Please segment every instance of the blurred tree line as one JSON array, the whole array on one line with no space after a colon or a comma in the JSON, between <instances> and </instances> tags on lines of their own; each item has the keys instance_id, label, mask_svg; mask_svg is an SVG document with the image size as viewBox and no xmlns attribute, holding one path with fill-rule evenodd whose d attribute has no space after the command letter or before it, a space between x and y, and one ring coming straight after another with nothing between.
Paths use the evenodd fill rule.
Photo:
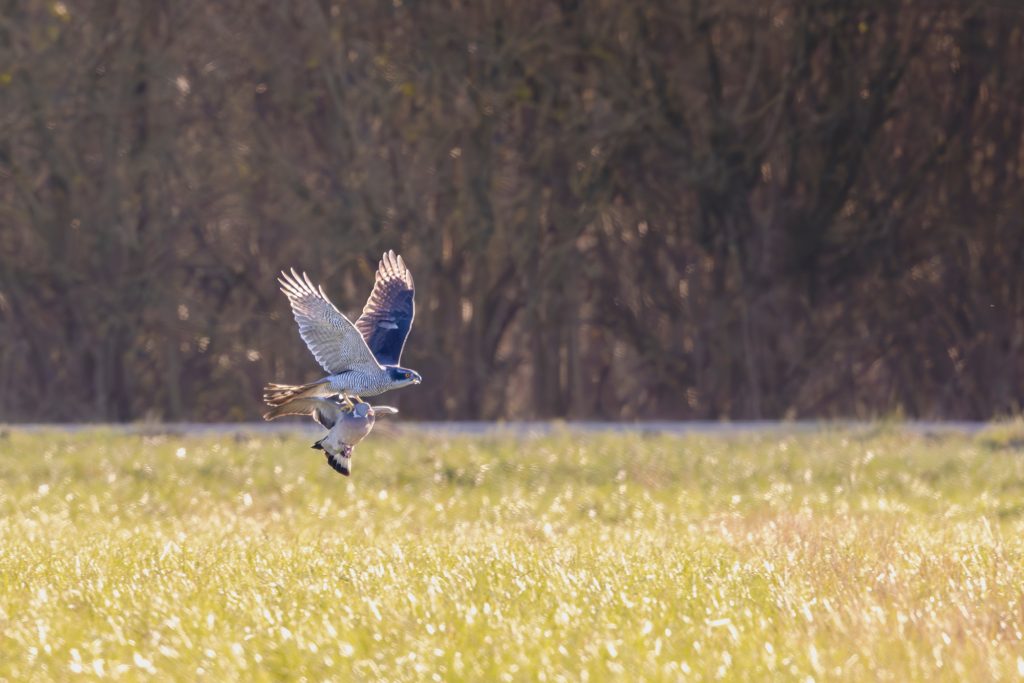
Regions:
<instances>
[{"instance_id":1,"label":"blurred tree line","mask_svg":"<svg viewBox=\"0 0 1024 683\"><path fill-rule=\"evenodd\" d=\"M1020 410L1024 393L1024 14L1016 3L921 0L551 0L297 0L0 1L0 420L256 419L264 381L300 382L320 375L300 341L274 276L285 266L308 270L345 313L361 310L380 252L392 247L404 254L416 277L418 313L404 361L424 374L425 384L385 397L416 418L572 417L752 418L902 414L924 417L983 418Z\"/></svg>"}]
</instances>

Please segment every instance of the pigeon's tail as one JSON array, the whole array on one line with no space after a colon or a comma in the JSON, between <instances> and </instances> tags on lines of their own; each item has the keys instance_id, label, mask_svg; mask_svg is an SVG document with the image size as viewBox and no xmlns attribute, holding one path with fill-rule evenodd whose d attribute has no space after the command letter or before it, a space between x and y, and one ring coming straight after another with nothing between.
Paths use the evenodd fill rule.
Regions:
<instances>
[{"instance_id":1,"label":"pigeon's tail","mask_svg":"<svg viewBox=\"0 0 1024 683\"><path fill-rule=\"evenodd\" d=\"M321 448L325 453L327 462L331 468L345 476L350 476L351 472L351 458L353 447L348 445L344 445L340 453L336 454L330 452L325 449ZM313 445L315 449L320 443Z\"/></svg>"},{"instance_id":2,"label":"pigeon's tail","mask_svg":"<svg viewBox=\"0 0 1024 683\"><path fill-rule=\"evenodd\" d=\"M294 400L329 395L330 391L328 387L329 380L325 378L314 382L303 385L285 385L270 383L265 386L263 398L265 403L279 409ZM265 420L291 413L272 410L265 415Z\"/></svg>"}]
</instances>

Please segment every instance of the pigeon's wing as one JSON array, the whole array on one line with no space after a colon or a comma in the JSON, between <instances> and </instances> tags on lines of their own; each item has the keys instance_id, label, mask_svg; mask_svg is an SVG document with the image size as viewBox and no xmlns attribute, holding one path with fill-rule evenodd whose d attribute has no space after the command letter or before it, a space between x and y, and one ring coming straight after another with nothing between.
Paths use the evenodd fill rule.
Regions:
<instances>
[{"instance_id":1,"label":"pigeon's wing","mask_svg":"<svg viewBox=\"0 0 1024 683\"><path fill-rule=\"evenodd\" d=\"M330 406L321 406L314 410L312 414L313 419L325 428L329 430L333 428L341 417L341 413L336 403L330 402Z\"/></svg>"},{"instance_id":2,"label":"pigeon's wing","mask_svg":"<svg viewBox=\"0 0 1024 683\"><path fill-rule=\"evenodd\" d=\"M373 411L377 417L385 415L393 415L398 414L399 410L395 407L382 405L378 405L373 407Z\"/></svg>"},{"instance_id":3,"label":"pigeon's wing","mask_svg":"<svg viewBox=\"0 0 1024 683\"><path fill-rule=\"evenodd\" d=\"M279 281L285 294L288 298L302 338L320 365L331 375L354 369L377 369L378 364L359 331L329 300L321 288L314 287L306 273L300 277L293 268L290 273L283 273Z\"/></svg>"},{"instance_id":4,"label":"pigeon's wing","mask_svg":"<svg viewBox=\"0 0 1024 683\"><path fill-rule=\"evenodd\" d=\"M397 365L399 361L414 318L414 284L412 276L401 256L396 256L394 251L389 251L382 256L376 275L374 287L359 318L355 324L379 363L383 365Z\"/></svg>"},{"instance_id":5,"label":"pigeon's wing","mask_svg":"<svg viewBox=\"0 0 1024 683\"><path fill-rule=\"evenodd\" d=\"M328 398L316 397L314 398L302 398L290 401L280 406L276 407L264 414L264 419L269 420L291 415L308 415L327 429L332 429L341 414L340 405L335 401Z\"/></svg>"}]
</instances>

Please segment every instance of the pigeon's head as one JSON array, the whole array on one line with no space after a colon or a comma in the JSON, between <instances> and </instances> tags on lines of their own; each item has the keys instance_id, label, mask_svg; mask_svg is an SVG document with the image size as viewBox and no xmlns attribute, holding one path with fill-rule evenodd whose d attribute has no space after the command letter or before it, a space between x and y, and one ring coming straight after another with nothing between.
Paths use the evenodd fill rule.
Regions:
<instances>
[{"instance_id":1,"label":"pigeon's head","mask_svg":"<svg viewBox=\"0 0 1024 683\"><path fill-rule=\"evenodd\" d=\"M387 369L391 382L392 388L396 388L412 384L420 384L422 380L421 376L415 371L397 366L392 366Z\"/></svg>"},{"instance_id":2,"label":"pigeon's head","mask_svg":"<svg viewBox=\"0 0 1024 683\"><path fill-rule=\"evenodd\" d=\"M370 404L364 402L356 404L352 410L352 415L357 418L366 418L371 412L371 408Z\"/></svg>"}]
</instances>

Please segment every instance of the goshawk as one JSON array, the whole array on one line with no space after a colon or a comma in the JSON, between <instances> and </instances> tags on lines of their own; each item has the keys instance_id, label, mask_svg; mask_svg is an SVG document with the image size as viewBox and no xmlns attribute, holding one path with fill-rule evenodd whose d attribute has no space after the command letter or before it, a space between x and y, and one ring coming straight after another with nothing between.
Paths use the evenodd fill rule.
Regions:
<instances>
[{"instance_id":1,"label":"goshawk","mask_svg":"<svg viewBox=\"0 0 1024 683\"><path fill-rule=\"evenodd\" d=\"M299 399L339 395L347 403L362 396L374 396L396 388L422 382L419 374L398 364L414 318L414 285L412 276L401 257L390 251L383 255L376 273L375 284L360 317L354 324L332 304L321 287L315 287L306 273L300 277L293 268L279 279L283 291L288 298L302 338L313 355L328 375L314 382L303 385L268 384L264 390L264 400L269 406L280 407Z\"/></svg>"}]
</instances>

